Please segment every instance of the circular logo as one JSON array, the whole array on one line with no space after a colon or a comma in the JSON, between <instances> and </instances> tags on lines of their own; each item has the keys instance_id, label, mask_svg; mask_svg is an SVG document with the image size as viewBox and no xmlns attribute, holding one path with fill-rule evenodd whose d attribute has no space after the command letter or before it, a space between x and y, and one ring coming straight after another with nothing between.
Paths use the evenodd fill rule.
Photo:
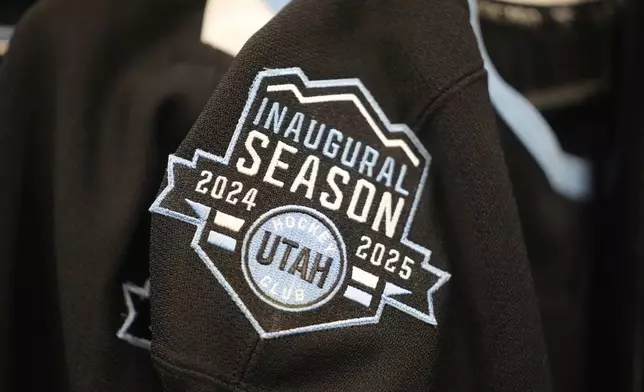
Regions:
<instances>
[{"instance_id":1,"label":"circular logo","mask_svg":"<svg viewBox=\"0 0 644 392\"><path fill-rule=\"evenodd\" d=\"M299 206L286 206L271 210L258 219L251 227L245 236L242 248L242 269L247 282L259 298L278 309L294 312L306 311L319 307L331 299L339 289L345 277L347 268L346 249L340 233L332 222L324 215L312 209Z\"/></svg>"}]
</instances>

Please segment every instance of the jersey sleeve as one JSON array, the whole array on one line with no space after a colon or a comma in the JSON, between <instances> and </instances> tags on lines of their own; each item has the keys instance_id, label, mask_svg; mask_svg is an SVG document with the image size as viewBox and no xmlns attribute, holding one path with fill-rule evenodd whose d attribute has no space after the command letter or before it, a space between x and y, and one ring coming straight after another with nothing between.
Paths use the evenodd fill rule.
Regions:
<instances>
[{"instance_id":1,"label":"jersey sleeve","mask_svg":"<svg viewBox=\"0 0 644 392\"><path fill-rule=\"evenodd\" d=\"M486 77L469 23L466 1L300 1L293 1L247 43L179 149L168 160L165 180L152 207L151 261L152 353L169 390L292 391L548 391L549 377L538 312L515 205L487 91Z\"/></svg>"}]
</instances>

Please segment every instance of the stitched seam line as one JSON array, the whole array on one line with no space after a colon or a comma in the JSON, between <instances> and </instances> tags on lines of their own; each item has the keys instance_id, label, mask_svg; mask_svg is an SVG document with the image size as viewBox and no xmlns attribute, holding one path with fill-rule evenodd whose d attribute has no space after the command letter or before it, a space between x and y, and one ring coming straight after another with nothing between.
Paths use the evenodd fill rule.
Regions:
<instances>
[{"instance_id":1,"label":"stitched seam line","mask_svg":"<svg viewBox=\"0 0 644 392\"><path fill-rule=\"evenodd\" d=\"M242 366L242 370L238 383L238 385L242 385L245 383L245 379L248 373L251 366L251 363L255 355L258 350L257 350L261 341L262 340L258 338L255 343L252 349L244 366Z\"/></svg>"},{"instance_id":2,"label":"stitched seam line","mask_svg":"<svg viewBox=\"0 0 644 392\"><path fill-rule=\"evenodd\" d=\"M248 386L252 389L241 389L240 386L246 385L245 379L249 371L251 363L257 352L261 339L258 338L252 348L244 366L242 366L242 371L238 382L232 384L223 380L216 376L209 375L205 373L188 368L182 365L176 364L155 354L153 356L154 359L162 369L161 370L169 373L186 375L201 382L206 382L223 386L237 392L252 392L252 390L263 392L269 391L256 386ZM475 81L486 75L486 71L482 68L481 64L477 64L473 69L438 89L442 93L426 105L420 112L416 119L409 125L413 129L419 124L424 123L432 118L436 111L455 94L468 86Z\"/></svg>"},{"instance_id":3,"label":"stitched seam line","mask_svg":"<svg viewBox=\"0 0 644 392\"><path fill-rule=\"evenodd\" d=\"M238 386L238 383L234 384L221 380L219 377L214 376L203 373L172 362L169 360L162 358L153 353L152 357L162 372L170 373L175 376L180 375L186 375L200 382L205 382L225 387L237 392L250 392L254 391L269 392L265 390L257 387L251 387L254 389L243 389Z\"/></svg>"},{"instance_id":4,"label":"stitched seam line","mask_svg":"<svg viewBox=\"0 0 644 392\"><path fill-rule=\"evenodd\" d=\"M470 84L487 75L487 73L483 67L478 63L473 69L465 73L459 78L447 84L443 87L439 88L439 91L442 91L440 95L426 105L413 122L409 125L413 130L416 126L429 120L430 121L439 108L442 107L445 102L449 101L454 94L462 90Z\"/></svg>"}]
</instances>

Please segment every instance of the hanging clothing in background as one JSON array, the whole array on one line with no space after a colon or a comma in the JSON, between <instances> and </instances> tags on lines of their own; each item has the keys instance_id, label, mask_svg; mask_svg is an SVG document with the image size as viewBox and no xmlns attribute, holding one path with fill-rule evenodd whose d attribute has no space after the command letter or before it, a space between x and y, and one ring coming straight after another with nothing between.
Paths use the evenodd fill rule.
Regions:
<instances>
[{"instance_id":1,"label":"hanging clothing in background","mask_svg":"<svg viewBox=\"0 0 644 392\"><path fill-rule=\"evenodd\" d=\"M160 184L168 154L177 148L230 63L232 58L199 41L204 1L40 1L24 15L16 28L8 54L0 69L0 153L2 157L0 201L7 209L0 222L0 329L0 391L39 391L44 384L52 391L160 391L161 387L148 352L116 337L128 314L123 286L126 282L142 288L148 276L149 208ZM23 377L36 369L37 376Z\"/></svg>"},{"instance_id":2,"label":"hanging clothing in background","mask_svg":"<svg viewBox=\"0 0 644 392\"><path fill-rule=\"evenodd\" d=\"M4 54L7 52L9 41L13 32L13 28L20 18L26 11L30 7L34 4L36 0L5 0L0 7L0 64Z\"/></svg>"},{"instance_id":3,"label":"hanging clothing in background","mask_svg":"<svg viewBox=\"0 0 644 392\"><path fill-rule=\"evenodd\" d=\"M506 101L497 111L507 110L520 121L507 126L502 114L499 121L503 147L518 207L541 312L555 391L588 391L591 384L588 378L589 356L594 353L591 331L602 313L591 312L590 302L594 269L598 261L596 244L605 242L597 228L601 227L601 217L598 208L602 195L603 170L608 156L614 148L612 131L615 123L615 108L613 104L611 54L617 9L612 1L563 1L540 2L483 0L478 2L483 41L496 72L511 86L522 93L547 122L549 129L532 127L529 116L522 118L517 115L518 109ZM572 158L588 168L567 167ZM529 138L524 138L521 132L529 132ZM556 147L548 148L548 143L557 143ZM564 181L551 181L560 176ZM516 130L510 126L525 128Z\"/></svg>"},{"instance_id":4,"label":"hanging clothing in background","mask_svg":"<svg viewBox=\"0 0 644 392\"><path fill-rule=\"evenodd\" d=\"M621 2L623 8L616 33L613 77L614 105L618 118L610 132L617 148L606 156L601 205L597 208L601 214L603 225L595 249L600 258L595 267L591 313L595 315L591 327L591 362L588 373L590 381L596 390L612 390L639 391L644 389L642 360L644 331L643 326L644 286L644 192L644 127L641 94L644 83L641 54L644 49L644 30L641 22L644 15L644 6L641 1L629 0Z\"/></svg>"}]
</instances>

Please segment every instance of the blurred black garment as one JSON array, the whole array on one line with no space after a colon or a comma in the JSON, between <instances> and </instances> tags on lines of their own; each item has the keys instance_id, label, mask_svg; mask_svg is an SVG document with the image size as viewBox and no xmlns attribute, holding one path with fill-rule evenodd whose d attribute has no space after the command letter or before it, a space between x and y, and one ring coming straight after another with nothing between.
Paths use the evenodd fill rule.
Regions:
<instances>
[{"instance_id":1,"label":"blurred black garment","mask_svg":"<svg viewBox=\"0 0 644 392\"><path fill-rule=\"evenodd\" d=\"M591 302L595 292L601 292L601 282L594 279L595 268L600 259L596 249L598 243L605 243L605 238L598 235L598 229L602 224L602 186L607 156L614 152L615 106L613 102L612 57L616 9L612 1L551 2L547 3L495 0L480 0L479 5L484 40L491 58L502 77L523 94L539 109L549 123L564 151L589 161L593 172L592 192L589 198L575 199L558 194L550 185L542 170L510 129L500 120L500 128L507 165L510 173L540 307L555 391L562 392L586 391L592 385L588 359L597 338L591 340L591 326L602 315Z\"/></svg>"},{"instance_id":2,"label":"blurred black garment","mask_svg":"<svg viewBox=\"0 0 644 392\"><path fill-rule=\"evenodd\" d=\"M129 280L142 285L148 273L149 206L159 187L168 154L176 149L229 65L231 58L199 42L204 1L140 0L45 0L35 5L20 21L0 71L0 184L0 203L4 210L0 226L0 391L153 391L161 389L151 366L149 353L115 337L127 313L120 284Z\"/></svg>"},{"instance_id":3,"label":"blurred black garment","mask_svg":"<svg viewBox=\"0 0 644 392\"><path fill-rule=\"evenodd\" d=\"M15 25L28 9L35 4L37 0L3 0L0 6L0 25Z\"/></svg>"},{"instance_id":4,"label":"blurred black garment","mask_svg":"<svg viewBox=\"0 0 644 392\"><path fill-rule=\"evenodd\" d=\"M593 278L592 308L594 316L591 320L590 357L592 362L589 371L592 391L644 391L643 377L644 373L643 357L644 349L644 101L641 96L644 89L644 61L642 57L644 50L644 3L639 0L626 0L619 2L621 9L616 41L618 49L615 53L615 106L618 114L615 126L612 130L617 147L614 152L606 156L601 194L601 207L602 226L597 228L597 243L595 249L600 261L596 265Z\"/></svg>"},{"instance_id":5,"label":"blurred black garment","mask_svg":"<svg viewBox=\"0 0 644 392\"><path fill-rule=\"evenodd\" d=\"M508 83L521 92L539 109L568 108L581 104L611 89L611 73L613 33L617 3L613 0L553 0L549 2L505 0L479 0L479 11L485 43L496 68Z\"/></svg>"},{"instance_id":6,"label":"blurred black garment","mask_svg":"<svg viewBox=\"0 0 644 392\"><path fill-rule=\"evenodd\" d=\"M8 47L8 43L13 31L13 27L29 8L34 4L36 0L4 0L0 5L0 64L5 53Z\"/></svg>"},{"instance_id":7,"label":"blurred black garment","mask_svg":"<svg viewBox=\"0 0 644 392\"><path fill-rule=\"evenodd\" d=\"M557 391L586 391L586 361L587 355L589 274L594 262L592 235L593 200L571 200L559 194L552 189L540 168L510 130L502 125L500 130L506 159L520 216L534 282L537 293L548 351L548 356L553 375L553 383ZM589 120L582 116L572 123L579 126ZM601 122L592 126L602 126Z\"/></svg>"}]
</instances>

